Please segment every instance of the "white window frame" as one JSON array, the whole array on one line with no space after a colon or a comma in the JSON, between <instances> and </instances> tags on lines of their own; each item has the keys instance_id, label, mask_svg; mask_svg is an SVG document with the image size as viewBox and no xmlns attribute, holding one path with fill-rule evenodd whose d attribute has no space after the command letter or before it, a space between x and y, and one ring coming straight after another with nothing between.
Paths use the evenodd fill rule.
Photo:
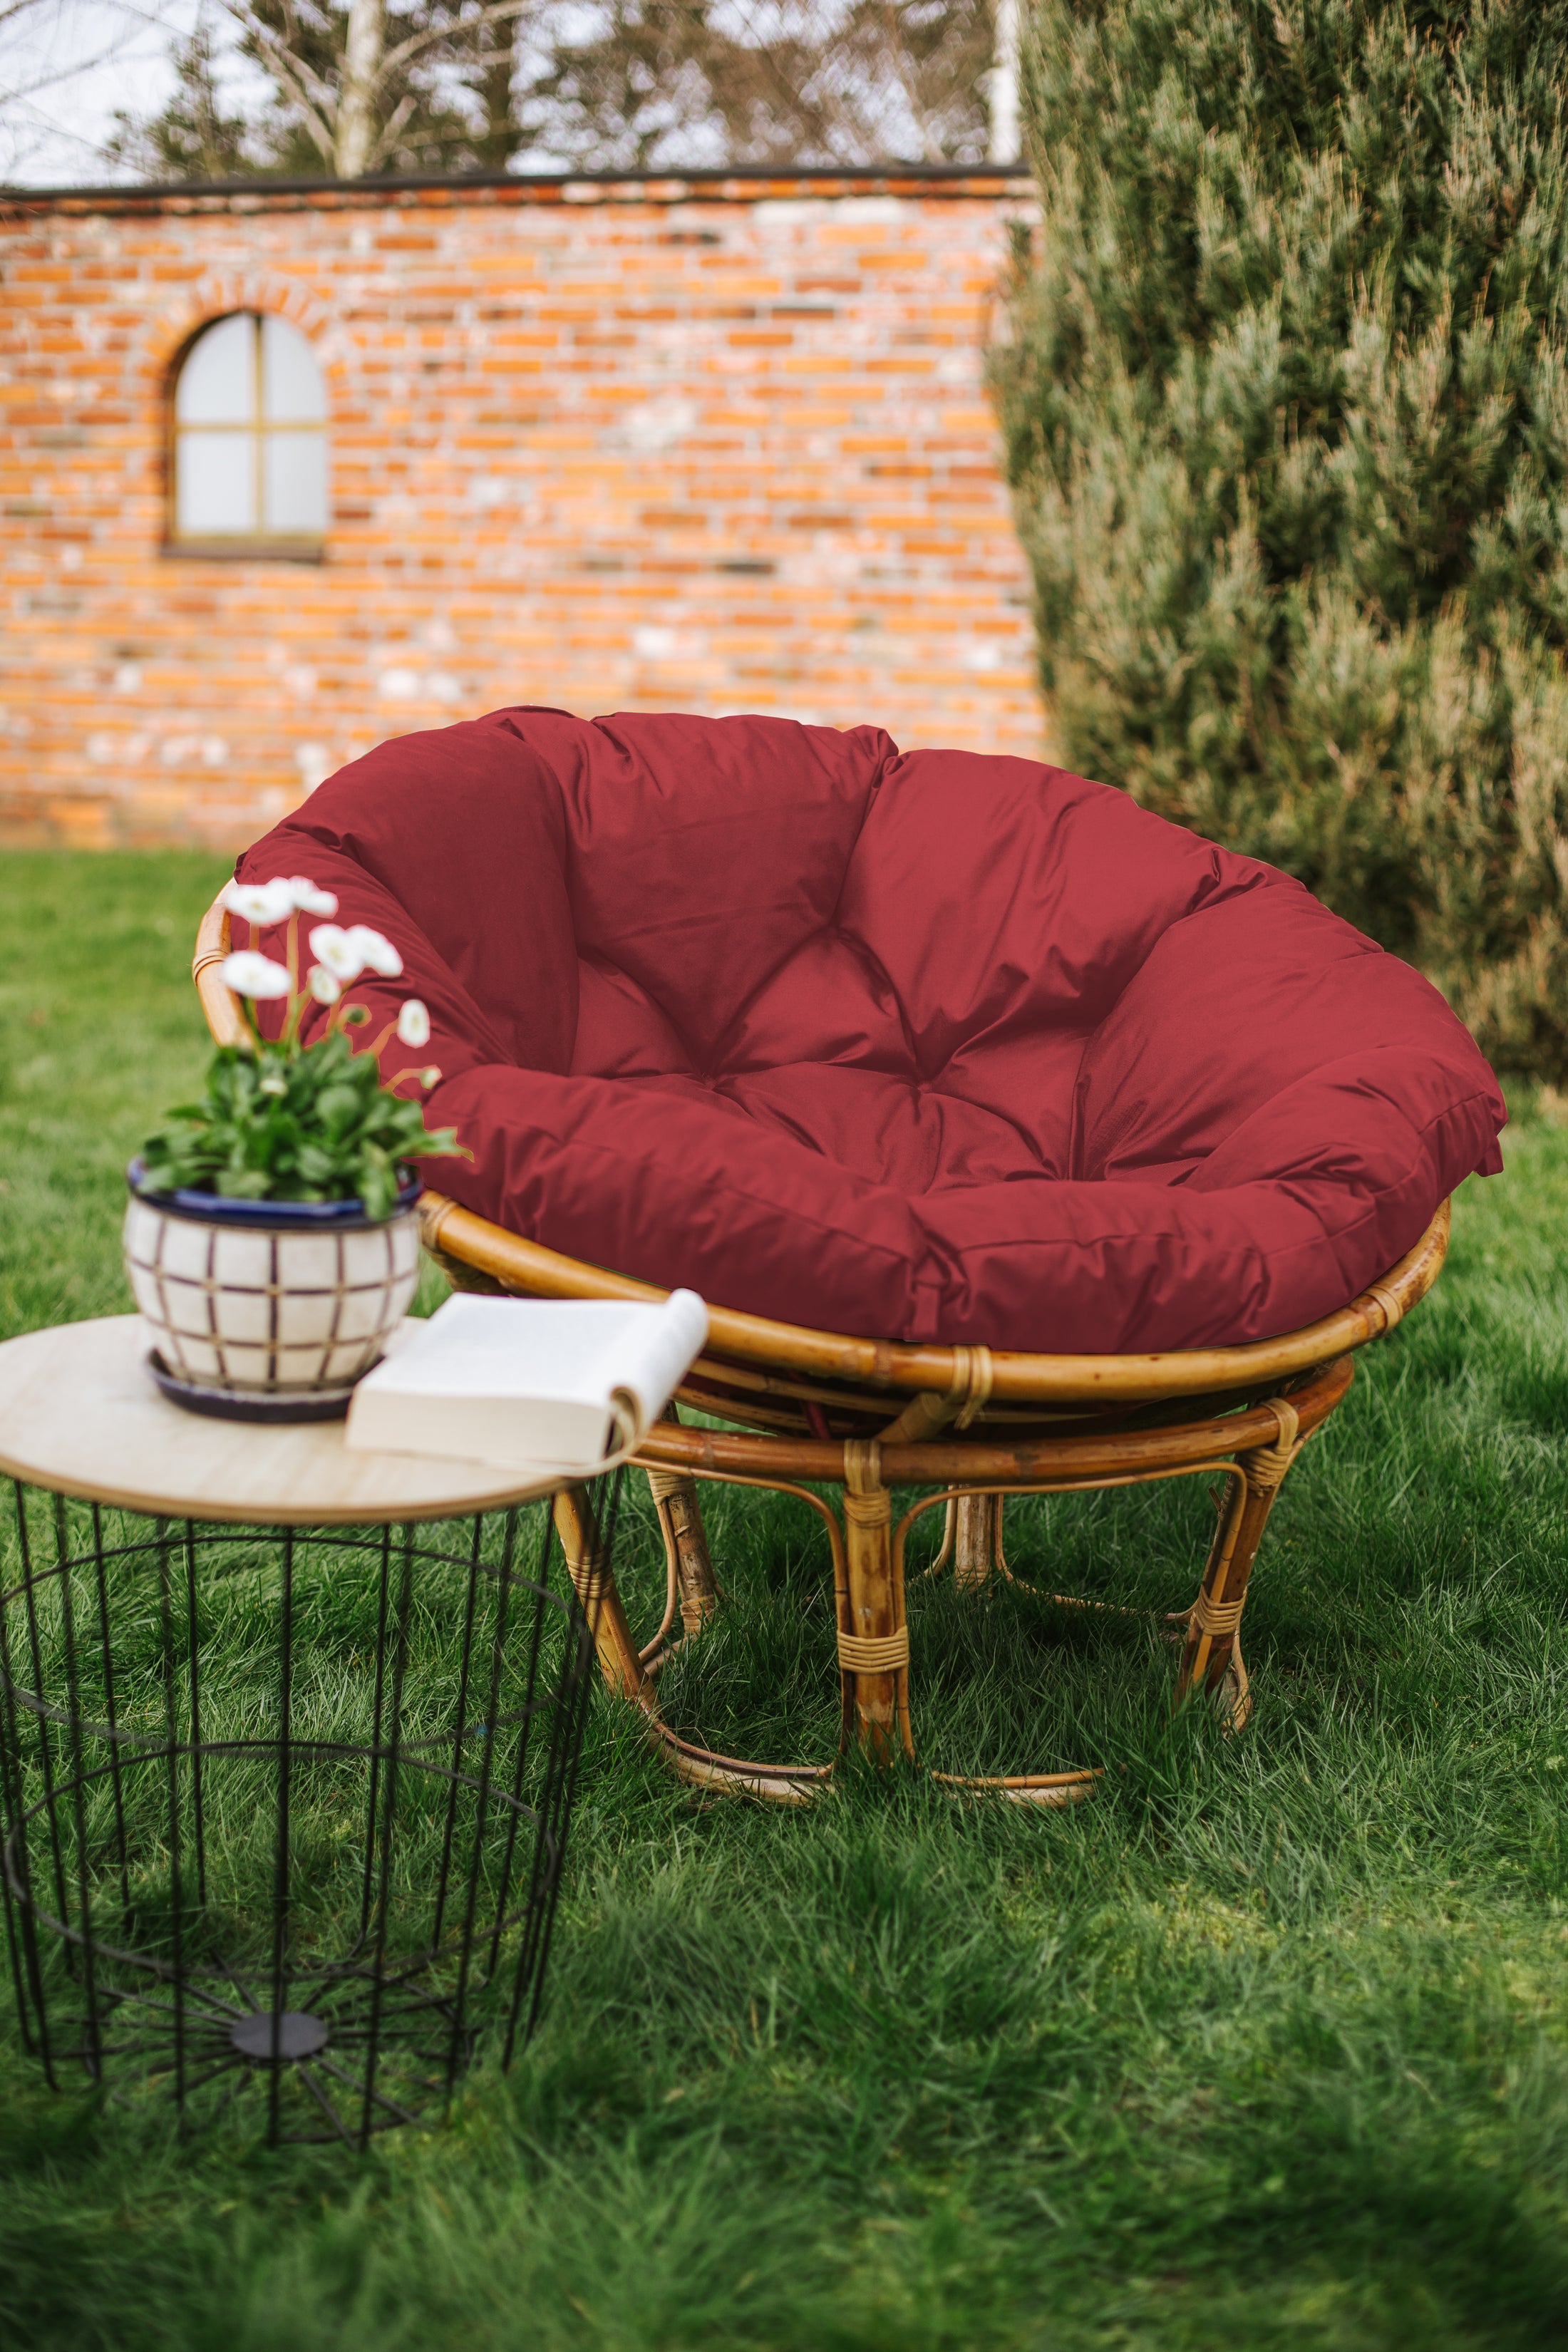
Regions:
<instances>
[{"instance_id":1,"label":"white window frame","mask_svg":"<svg viewBox=\"0 0 1568 2352\"><path fill-rule=\"evenodd\" d=\"M258 491L264 477L265 443L269 436L289 433L314 434L325 439L330 469L330 416L324 408L321 420L268 420L264 408L262 323L268 313L247 310L218 314L203 320L183 347L169 382L167 405L165 553L220 557L263 555L274 559L319 562L324 557L327 532L271 531L259 525L247 531L198 532L181 528L179 520L179 468L182 444L187 436L250 431L255 443L255 478ZM186 366L208 332L237 315L252 324L252 363L255 373L253 422L182 423L178 415L179 385ZM325 393L325 375L315 362ZM328 522L331 509L329 470Z\"/></svg>"}]
</instances>

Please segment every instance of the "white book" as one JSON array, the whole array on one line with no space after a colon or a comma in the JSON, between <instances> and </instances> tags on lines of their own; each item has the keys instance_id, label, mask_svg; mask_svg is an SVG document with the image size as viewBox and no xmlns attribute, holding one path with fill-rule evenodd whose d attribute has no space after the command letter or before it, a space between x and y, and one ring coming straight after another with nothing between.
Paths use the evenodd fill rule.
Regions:
<instances>
[{"instance_id":1,"label":"white book","mask_svg":"<svg viewBox=\"0 0 1568 2352\"><path fill-rule=\"evenodd\" d=\"M664 1302L537 1301L468 1294L454 1295L426 1323L405 1322L395 1349L354 1388L345 1441L353 1449L440 1456L528 1470L592 1470L610 1453L640 1438L660 1413L707 1339L707 1309L690 1290L677 1290Z\"/></svg>"}]
</instances>

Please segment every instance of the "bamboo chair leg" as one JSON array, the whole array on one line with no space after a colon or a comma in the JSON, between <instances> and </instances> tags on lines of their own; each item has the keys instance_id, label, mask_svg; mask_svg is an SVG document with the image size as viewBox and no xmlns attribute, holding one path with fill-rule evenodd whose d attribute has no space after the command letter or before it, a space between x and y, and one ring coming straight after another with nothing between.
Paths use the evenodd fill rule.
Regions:
<instances>
[{"instance_id":1,"label":"bamboo chair leg","mask_svg":"<svg viewBox=\"0 0 1568 2352\"><path fill-rule=\"evenodd\" d=\"M638 1701L645 1696L645 1673L613 1573L598 1550L581 1488L565 1488L554 1498L553 1517L565 1556L568 1571L593 1634L604 1679L614 1694Z\"/></svg>"},{"instance_id":2,"label":"bamboo chair leg","mask_svg":"<svg viewBox=\"0 0 1568 2352\"><path fill-rule=\"evenodd\" d=\"M838 1655L845 1688L847 1726L875 1761L890 1762L897 1743L912 1754L908 1711L908 1636L901 1595L895 1580L891 1538L891 1496L880 1477L880 1446L874 1441L852 1441L845 1446L846 1616L838 1634Z\"/></svg>"},{"instance_id":3,"label":"bamboo chair leg","mask_svg":"<svg viewBox=\"0 0 1568 2352\"><path fill-rule=\"evenodd\" d=\"M998 1565L1000 1517L1003 1498L985 1494L962 1494L956 1499L954 1524L954 1582L959 1590L973 1591L981 1589L990 1580Z\"/></svg>"},{"instance_id":4,"label":"bamboo chair leg","mask_svg":"<svg viewBox=\"0 0 1568 2352\"><path fill-rule=\"evenodd\" d=\"M1198 1689L1217 1700L1230 1696L1229 1728L1242 1728L1251 1709L1247 1680L1240 1652L1239 1630L1250 1577L1275 1499L1299 1449L1296 1414L1287 1401L1275 1401L1280 1429L1279 1441L1242 1458L1242 1480L1231 1482L1211 1549L1198 1598L1189 1617L1173 1704L1178 1708Z\"/></svg>"},{"instance_id":5,"label":"bamboo chair leg","mask_svg":"<svg viewBox=\"0 0 1568 2352\"><path fill-rule=\"evenodd\" d=\"M676 1549L682 1618L689 1636L700 1631L718 1612L721 1595L710 1557L695 1481L685 1480L680 1490L667 1496L666 1504Z\"/></svg>"},{"instance_id":6,"label":"bamboo chair leg","mask_svg":"<svg viewBox=\"0 0 1568 2352\"><path fill-rule=\"evenodd\" d=\"M687 1638L694 1637L717 1613L720 1597L707 1544L706 1534L694 1482L681 1477L660 1492L666 1474L651 1470L647 1472L668 1557L674 1566L680 1615Z\"/></svg>"},{"instance_id":7,"label":"bamboo chair leg","mask_svg":"<svg viewBox=\"0 0 1568 2352\"><path fill-rule=\"evenodd\" d=\"M675 1573L680 1612L687 1638L694 1637L717 1613L721 1595L712 1566L695 1480L682 1473L649 1467L647 1473L669 1562ZM672 1404L664 1418L679 1423L679 1414Z\"/></svg>"}]
</instances>

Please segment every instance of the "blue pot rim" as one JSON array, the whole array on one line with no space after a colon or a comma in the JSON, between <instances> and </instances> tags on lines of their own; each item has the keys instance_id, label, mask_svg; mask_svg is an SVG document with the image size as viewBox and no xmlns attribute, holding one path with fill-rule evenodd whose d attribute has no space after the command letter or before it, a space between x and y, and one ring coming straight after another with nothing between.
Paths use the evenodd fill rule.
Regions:
<instances>
[{"instance_id":1,"label":"blue pot rim","mask_svg":"<svg viewBox=\"0 0 1568 2352\"><path fill-rule=\"evenodd\" d=\"M139 1156L130 1162L125 1176L132 1195L163 1212L195 1222L253 1228L338 1232L367 1229L387 1223L416 1204L424 1190L420 1176L407 1169L400 1170L397 1202L386 1217L371 1217L359 1199L319 1202L239 1199L186 1189L158 1192L144 1184L144 1163Z\"/></svg>"}]
</instances>

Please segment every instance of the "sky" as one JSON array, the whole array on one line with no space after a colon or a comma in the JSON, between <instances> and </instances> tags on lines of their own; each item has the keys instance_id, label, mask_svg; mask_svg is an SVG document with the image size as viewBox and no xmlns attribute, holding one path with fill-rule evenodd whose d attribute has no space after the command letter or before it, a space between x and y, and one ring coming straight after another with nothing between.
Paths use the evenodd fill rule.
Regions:
<instances>
[{"instance_id":1,"label":"sky","mask_svg":"<svg viewBox=\"0 0 1568 2352\"><path fill-rule=\"evenodd\" d=\"M100 151L113 131L116 109L143 112L159 102L173 82L166 58L174 37L190 31L200 0L27 0L20 6L0 0L0 181L30 184L85 184L110 178Z\"/></svg>"}]
</instances>

